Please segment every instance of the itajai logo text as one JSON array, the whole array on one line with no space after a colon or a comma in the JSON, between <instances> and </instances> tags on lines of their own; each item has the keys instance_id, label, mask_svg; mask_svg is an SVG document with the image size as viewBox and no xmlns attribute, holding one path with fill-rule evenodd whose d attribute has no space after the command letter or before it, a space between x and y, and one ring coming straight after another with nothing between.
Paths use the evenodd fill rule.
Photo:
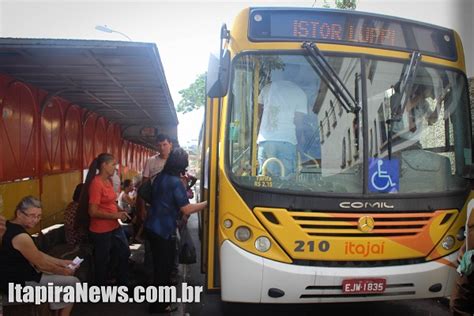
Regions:
<instances>
[{"instance_id":1,"label":"itajai logo text","mask_svg":"<svg viewBox=\"0 0 474 316\"><path fill-rule=\"evenodd\" d=\"M357 201L353 202L345 201L339 204L340 207L343 208L347 209L351 208L355 209L368 208L391 209L393 209L394 205L387 203L389 202L381 201L369 202Z\"/></svg>"},{"instance_id":2,"label":"itajai logo text","mask_svg":"<svg viewBox=\"0 0 474 316\"><path fill-rule=\"evenodd\" d=\"M365 243L358 243L352 242L348 241L350 242L345 242L345 254L348 255L360 255L364 257L366 257L373 254L383 254L384 252L384 242L378 243L373 243L369 242Z\"/></svg>"}]
</instances>

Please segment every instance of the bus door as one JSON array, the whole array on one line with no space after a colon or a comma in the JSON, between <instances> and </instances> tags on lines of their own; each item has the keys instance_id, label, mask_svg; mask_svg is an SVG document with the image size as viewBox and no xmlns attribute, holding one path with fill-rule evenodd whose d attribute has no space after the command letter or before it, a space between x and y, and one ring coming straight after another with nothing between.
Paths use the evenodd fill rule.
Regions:
<instances>
[{"instance_id":1,"label":"bus door","mask_svg":"<svg viewBox=\"0 0 474 316\"><path fill-rule=\"evenodd\" d=\"M217 206L217 186L218 154L218 122L220 102L220 98L208 98L206 105L204 131L204 137L202 153L203 157L202 161L202 175L201 179L202 185L202 195L201 200L208 200L208 208L202 211L201 218L202 227L201 246L201 271L206 274L206 288L210 290L219 288L219 278L218 235L217 227L218 223Z\"/></svg>"},{"instance_id":2,"label":"bus door","mask_svg":"<svg viewBox=\"0 0 474 316\"><path fill-rule=\"evenodd\" d=\"M203 155L203 165L202 180L203 186L202 195L204 199L208 201L208 208L202 214L202 254L201 269L206 275L206 288L209 290L215 290L220 288L219 267L219 255L218 250L219 246L218 229L218 190L219 132L221 109L226 96L229 82L230 54L226 48L229 38L225 24L221 31L221 48L218 56L212 55L210 57L206 83L206 91L207 97L204 130Z\"/></svg>"}]
</instances>

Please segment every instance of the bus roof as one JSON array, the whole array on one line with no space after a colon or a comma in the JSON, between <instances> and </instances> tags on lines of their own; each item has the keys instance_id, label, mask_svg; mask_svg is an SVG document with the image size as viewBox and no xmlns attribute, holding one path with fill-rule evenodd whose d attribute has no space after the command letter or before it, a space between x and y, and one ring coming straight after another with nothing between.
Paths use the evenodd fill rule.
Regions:
<instances>
[{"instance_id":1,"label":"bus roof","mask_svg":"<svg viewBox=\"0 0 474 316\"><path fill-rule=\"evenodd\" d=\"M150 128L156 128L158 132L166 132L176 139L177 117L156 44L116 41L48 39L0 38L0 72L48 92L49 97L59 96L72 103L96 113L121 126L123 137L148 147L155 147L155 140L150 136ZM143 135L143 130L147 131L149 135Z\"/></svg>"}]
</instances>

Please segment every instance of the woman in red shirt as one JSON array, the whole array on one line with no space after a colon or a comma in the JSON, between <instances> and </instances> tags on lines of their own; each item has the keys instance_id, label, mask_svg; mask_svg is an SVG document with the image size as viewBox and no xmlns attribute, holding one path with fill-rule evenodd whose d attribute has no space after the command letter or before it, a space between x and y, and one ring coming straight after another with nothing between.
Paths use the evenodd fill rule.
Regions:
<instances>
[{"instance_id":1,"label":"woman in red shirt","mask_svg":"<svg viewBox=\"0 0 474 316\"><path fill-rule=\"evenodd\" d=\"M112 154L102 153L94 159L90 166L82 192L80 210L87 207L89 218L89 230L94 249L95 280L98 285L105 285L107 280L111 262L117 265L117 272L116 279L118 285L128 285L129 280L128 265L128 259L130 254L127 238L117 219L124 221L129 218L127 213L119 209L116 201L117 196L114 190L111 178L115 171L116 161ZM86 201L88 205L85 207Z\"/></svg>"}]
</instances>

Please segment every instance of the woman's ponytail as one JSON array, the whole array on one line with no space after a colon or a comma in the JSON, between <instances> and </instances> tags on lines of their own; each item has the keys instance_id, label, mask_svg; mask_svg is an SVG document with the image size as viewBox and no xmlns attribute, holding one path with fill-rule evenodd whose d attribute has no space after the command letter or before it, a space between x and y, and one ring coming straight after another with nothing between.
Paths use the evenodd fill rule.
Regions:
<instances>
[{"instance_id":1,"label":"woman's ponytail","mask_svg":"<svg viewBox=\"0 0 474 316\"><path fill-rule=\"evenodd\" d=\"M91 163L89 167L87 175L81 193L78 207L76 217L77 218L76 225L77 228L83 230L83 229L88 230L90 220L89 211L89 191L90 185L92 181L101 167L103 163L109 161L114 160L113 154L105 153L100 153Z\"/></svg>"}]
</instances>

